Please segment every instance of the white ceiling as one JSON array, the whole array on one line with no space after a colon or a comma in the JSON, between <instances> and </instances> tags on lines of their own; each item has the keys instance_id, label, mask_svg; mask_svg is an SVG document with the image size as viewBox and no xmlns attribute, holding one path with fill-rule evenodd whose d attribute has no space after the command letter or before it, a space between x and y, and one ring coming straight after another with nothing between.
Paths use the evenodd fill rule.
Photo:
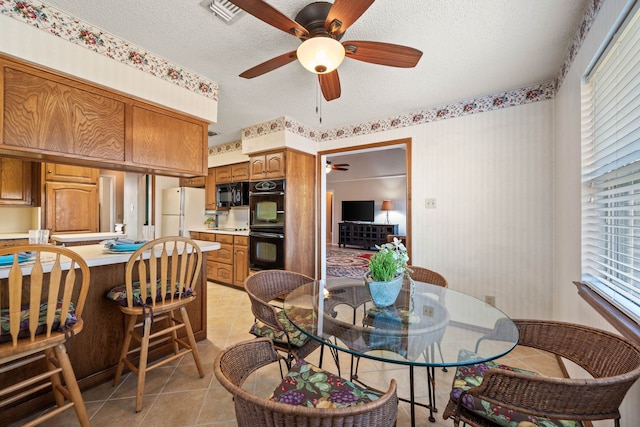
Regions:
<instances>
[{"instance_id":1,"label":"white ceiling","mask_svg":"<svg viewBox=\"0 0 640 427\"><path fill-rule=\"evenodd\" d=\"M356 40L379 41L411 46L424 52L416 68L410 69L387 67L346 59L339 69L342 92L340 99L321 103L322 126L316 113L317 77L294 62L252 80L238 77L241 72L280 54L296 49L300 42L295 38L245 13L232 24L226 24L203 7L207 0L153 0L111 0L107 1L45 0L48 4L214 82L219 86L218 122L209 127L220 135L209 138L209 146L239 140L242 128L284 116L318 129L328 129L409 112L469 98L492 94L552 80L558 74L589 0L377 0L346 32L341 41ZM266 0L271 5L292 18L310 0Z\"/></svg>"}]
</instances>

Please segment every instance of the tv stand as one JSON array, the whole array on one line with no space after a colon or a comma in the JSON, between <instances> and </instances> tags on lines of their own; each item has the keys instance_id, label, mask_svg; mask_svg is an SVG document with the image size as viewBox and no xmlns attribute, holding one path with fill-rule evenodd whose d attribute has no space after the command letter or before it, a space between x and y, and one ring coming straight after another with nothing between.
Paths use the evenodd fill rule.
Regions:
<instances>
[{"instance_id":1,"label":"tv stand","mask_svg":"<svg viewBox=\"0 0 640 427\"><path fill-rule=\"evenodd\" d=\"M381 245L387 242L387 235L398 234L398 224L378 224L368 223L346 222L341 222L339 225L339 247L354 246L360 247L364 249L374 249L376 245Z\"/></svg>"}]
</instances>

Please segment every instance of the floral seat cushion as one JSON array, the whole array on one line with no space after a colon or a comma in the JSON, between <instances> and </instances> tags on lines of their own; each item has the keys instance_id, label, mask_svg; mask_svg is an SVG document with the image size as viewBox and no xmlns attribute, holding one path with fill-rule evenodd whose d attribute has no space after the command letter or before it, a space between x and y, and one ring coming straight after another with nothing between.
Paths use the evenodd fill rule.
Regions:
<instances>
[{"instance_id":1,"label":"floral seat cushion","mask_svg":"<svg viewBox=\"0 0 640 427\"><path fill-rule=\"evenodd\" d=\"M113 288L107 293L106 298L109 300L114 301L123 306L127 306L127 300L126 285L120 285ZM141 296L140 283L136 281L132 285L133 301L134 305L141 306L151 303L151 292L150 288L147 288L147 295L144 301ZM194 295L193 290L190 288L182 291L182 296L183 298ZM162 301L161 288L159 288L156 294L156 302ZM170 298L171 287L168 283L165 290L166 294L165 298ZM179 286L174 287L175 297L179 291Z\"/></svg>"},{"instance_id":2,"label":"floral seat cushion","mask_svg":"<svg viewBox=\"0 0 640 427\"><path fill-rule=\"evenodd\" d=\"M11 341L12 338L10 333L9 318L9 308L0 310L0 343ZM21 308L20 317L20 325L18 338L24 338L30 336L29 325L30 313L28 305ZM46 331L47 302L42 302L40 305L38 320L38 326L36 330L36 335L44 334ZM60 327L60 318L62 305L62 301L57 301L56 310L54 320L52 327L52 331L59 331L64 329ZM64 326L69 327L77 322L77 318L75 314L75 308L71 301L68 314Z\"/></svg>"},{"instance_id":3,"label":"floral seat cushion","mask_svg":"<svg viewBox=\"0 0 640 427\"><path fill-rule=\"evenodd\" d=\"M292 324L281 309L276 315L280 323L284 326L285 330L274 329L260 321L256 321L249 331L258 337L267 337L278 343L287 344L287 334L289 342L294 346L299 347L305 344L309 337ZM296 323L302 326L306 324L310 325L315 323L315 316L312 310L298 308L291 311L290 315L295 317Z\"/></svg>"},{"instance_id":4,"label":"floral seat cushion","mask_svg":"<svg viewBox=\"0 0 640 427\"><path fill-rule=\"evenodd\" d=\"M581 427L582 423L575 421L556 421L530 415L522 414L509 410L469 395L464 395L462 401L462 405L469 410L484 418L488 419L501 426L510 427ZM537 373L505 365L490 361L466 366L461 366L456 370L451 397L454 401L458 402L462 392L476 386L480 385L483 379L484 374L490 368L497 368L532 375L537 375ZM473 352L462 350L459 354L458 361L469 360Z\"/></svg>"},{"instance_id":5,"label":"floral seat cushion","mask_svg":"<svg viewBox=\"0 0 640 427\"><path fill-rule=\"evenodd\" d=\"M269 400L288 404L319 408L343 408L361 405L376 400L382 395L378 392L361 388L349 381L315 366L303 360L299 360L291 369L273 393Z\"/></svg>"}]
</instances>

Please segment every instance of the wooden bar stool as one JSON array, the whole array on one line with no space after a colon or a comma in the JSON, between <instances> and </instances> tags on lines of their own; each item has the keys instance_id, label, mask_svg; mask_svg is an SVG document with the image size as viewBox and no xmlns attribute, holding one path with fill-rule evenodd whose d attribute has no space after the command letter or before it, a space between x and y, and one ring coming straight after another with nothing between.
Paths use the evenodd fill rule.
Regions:
<instances>
[{"instance_id":1,"label":"wooden bar stool","mask_svg":"<svg viewBox=\"0 0 640 427\"><path fill-rule=\"evenodd\" d=\"M200 378L204 376L203 370L195 339L185 306L197 298L193 290L202 268L202 253L195 241L182 237L174 236L161 238L148 242L135 251L127 263L125 273L125 285L112 289L106 297L120 303L120 308L125 317L125 338L122 346L114 380L114 385L118 384L125 365L137 376L136 412L141 411L146 373L157 367L164 365L188 353L192 353ZM172 355L148 363L148 355L150 349L171 344ZM136 353L140 357L136 367L133 357ZM129 350L132 340L136 341L137 347ZM177 332L182 329L186 334L186 340Z\"/></svg>"},{"instance_id":2,"label":"wooden bar stool","mask_svg":"<svg viewBox=\"0 0 640 427\"><path fill-rule=\"evenodd\" d=\"M0 285L0 312L1 318L0 339L0 413L31 396L51 387L57 407L29 421L29 425L37 425L70 408L74 409L80 425L90 426L89 418L67 351L67 346L72 344L74 335L83 329L82 314L90 282L90 273L86 262L76 253L63 247L48 245L24 245L0 250L0 263L8 268L8 286ZM7 379L13 380L7 385Z\"/></svg>"}]
</instances>

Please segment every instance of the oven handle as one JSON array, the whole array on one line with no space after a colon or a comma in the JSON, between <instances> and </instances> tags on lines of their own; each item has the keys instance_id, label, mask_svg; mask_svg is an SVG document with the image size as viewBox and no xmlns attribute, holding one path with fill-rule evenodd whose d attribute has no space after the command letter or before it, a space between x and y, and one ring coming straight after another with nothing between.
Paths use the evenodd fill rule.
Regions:
<instances>
[{"instance_id":1,"label":"oven handle","mask_svg":"<svg viewBox=\"0 0 640 427\"><path fill-rule=\"evenodd\" d=\"M275 191L273 192L249 192L250 196L263 195L279 195L281 196L285 194L284 192L279 191Z\"/></svg>"},{"instance_id":2,"label":"oven handle","mask_svg":"<svg viewBox=\"0 0 640 427\"><path fill-rule=\"evenodd\" d=\"M284 234L276 233L253 232L252 232L248 235L250 236L270 238L277 238L284 239Z\"/></svg>"}]
</instances>

